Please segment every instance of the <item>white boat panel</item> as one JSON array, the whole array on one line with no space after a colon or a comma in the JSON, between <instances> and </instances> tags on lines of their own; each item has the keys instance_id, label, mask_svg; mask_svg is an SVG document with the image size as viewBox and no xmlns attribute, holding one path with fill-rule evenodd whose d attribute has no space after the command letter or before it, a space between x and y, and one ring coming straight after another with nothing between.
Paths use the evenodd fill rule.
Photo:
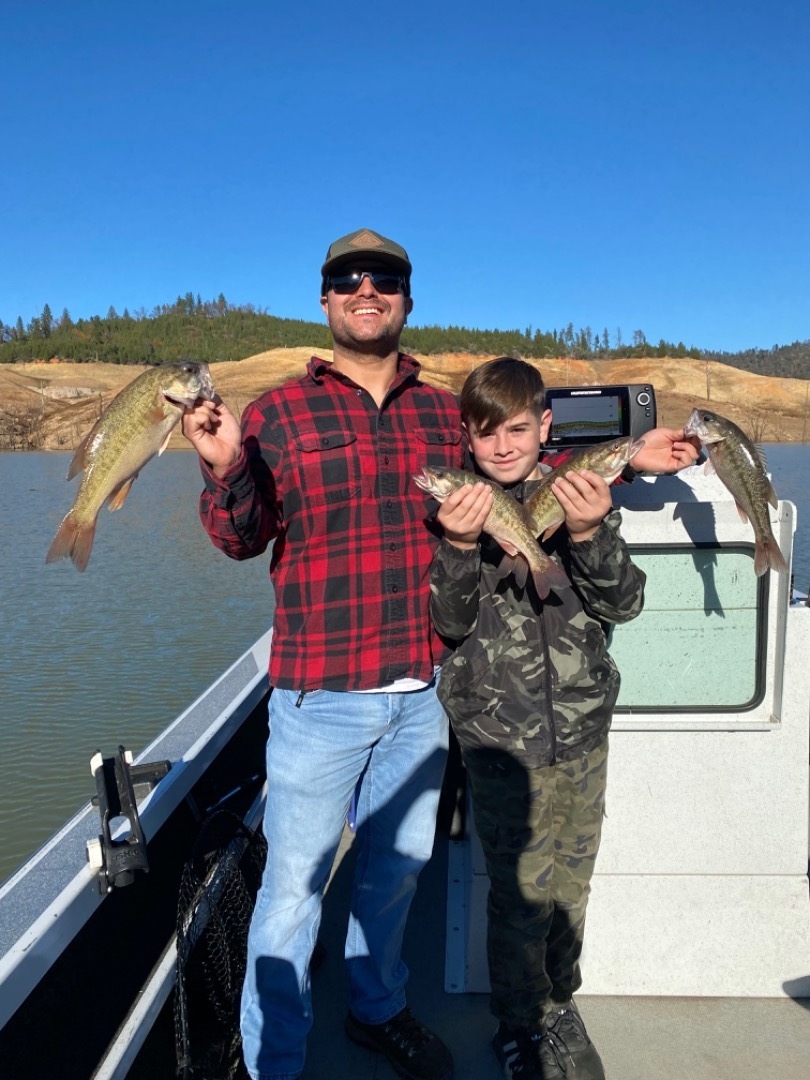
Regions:
<instances>
[{"instance_id":1,"label":"white boat panel","mask_svg":"<svg viewBox=\"0 0 810 1080\"><path fill-rule=\"evenodd\" d=\"M760 702L748 709L617 711L613 722L605 824L588 916L583 994L600 995L758 997L810 997L810 896L808 892L810 777L810 608L790 605L789 576L770 572L763 585L741 580L742 594L759 587L765 666ZM716 478L691 469L674 477L662 477L613 490L623 515L623 534L631 545L677 549L686 544L719 546L718 566L724 551L752 546L753 528L740 520L730 496ZM446 990L485 993L489 988L486 960L486 900L489 882L469 812L470 850L449 852ZM701 665L721 681L724 675L703 634L677 633L696 618L682 619L673 602L667 657L660 651L662 624L652 619L649 642L633 630L634 622L618 628L610 648L623 674L632 665L636 689L647 679L653 697L664 661L681 674L688 697L691 665ZM781 502L770 518L781 549L790 562L796 519L794 506ZM709 635L725 633L724 622L707 601L703 615ZM686 595L681 582L671 581L672 595Z\"/></svg>"}]
</instances>

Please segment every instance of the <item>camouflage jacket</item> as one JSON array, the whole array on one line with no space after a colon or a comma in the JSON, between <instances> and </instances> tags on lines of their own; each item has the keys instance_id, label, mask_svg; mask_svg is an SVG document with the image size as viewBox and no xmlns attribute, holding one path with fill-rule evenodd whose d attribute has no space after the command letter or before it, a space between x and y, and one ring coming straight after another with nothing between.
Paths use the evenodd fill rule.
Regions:
<instances>
[{"instance_id":1,"label":"camouflage jacket","mask_svg":"<svg viewBox=\"0 0 810 1080\"><path fill-rule=\"evenodd\" d=\"M590 540L572 544L563 525L545 545L563 564L574 587L552 592L545 602L539 600L533 588L518 589L512 576L499 577L497 569L503 553L495 541L483 533L478 549L462 551L443 540L435 554L431 569L431 613L436 630L457 647L443 667L438 691L463 751L494 746L518 753L526 762L539 767L579 756L598 746L608 731L620 683L619 673L607 650L604 624L629 621L642 611L645 575L632 561L620 531L621 516L613 509Z\"/></svg>"}]
</instances>

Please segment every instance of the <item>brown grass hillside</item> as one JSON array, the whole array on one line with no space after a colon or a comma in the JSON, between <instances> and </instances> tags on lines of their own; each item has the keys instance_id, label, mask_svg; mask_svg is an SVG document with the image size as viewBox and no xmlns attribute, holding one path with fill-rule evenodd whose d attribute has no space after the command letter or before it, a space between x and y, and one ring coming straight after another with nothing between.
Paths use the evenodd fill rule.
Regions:
<instances>
[{"instance_id":1,"label":"brown grass hillside","mask_svg":"<svg viewBox=\"0 0 810 1080\"><path fill-rule=\"evenodd\" d=\"M693 406L707 406L737 422L756 441L806 441L810 436L809 396L810 381L764 377L714 362L659 358L592 362L565 359L534 361L549 386L651 382L656 391L659 424L681 428ZM32 432L28 445L51 449L72 450L116 393L144 369L139 367L88 363L38 362L0 366L0 420ZM312 352L306 348L274 349L237 362L210 365L217 392L239 414L246 404L265 390L302 373ZM426 382L458 392L467 373L490 357L451 354L419 358ZM178 431L170 444L175 448L188 448Z\"/></svg>"}]
</instances>

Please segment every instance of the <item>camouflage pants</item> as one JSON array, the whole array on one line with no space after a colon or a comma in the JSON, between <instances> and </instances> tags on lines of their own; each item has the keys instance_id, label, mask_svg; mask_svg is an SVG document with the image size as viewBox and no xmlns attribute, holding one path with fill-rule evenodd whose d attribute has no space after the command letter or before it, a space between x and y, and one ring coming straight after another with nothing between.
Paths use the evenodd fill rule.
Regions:
<instances>
[{"instance_id":1,"label":"camouflage pants","mask_svg":"<svg viewBox=\"0 0 810 1080\"><path fill-rule=\"evenodd\" d=\"M482 844L490 880L487 947L491 989L491 1009L496 1017L513 1027L535 1027L550 1002L566 1000L581 986L579 960L582 950L586 907L600 839L605 797L608 748L607 740L582 757L547 767L528 767L516 756L501 750L481 749L464 753L471 786L476 827Z\"/></svg>"}]
</instances>

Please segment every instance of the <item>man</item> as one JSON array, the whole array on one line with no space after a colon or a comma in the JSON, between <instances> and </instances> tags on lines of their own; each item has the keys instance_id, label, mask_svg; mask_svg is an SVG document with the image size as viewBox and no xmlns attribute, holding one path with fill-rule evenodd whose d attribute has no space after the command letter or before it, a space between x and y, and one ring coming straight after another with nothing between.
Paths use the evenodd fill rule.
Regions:
<instances>
[{"instance_id":1,"label":"man","mask_svg":"<svg viewBox=\"0 0 810 1080\"><path fill-rule=\"evenodd\" d=\"M419 873L432 853L436 814L447 749L448 724L436 692L437 672L446 651L428 621L429 569L438 538L428 526L426 500L411 478L426 465L463 465L458 406L452 394L421 384L417 361L399 352L400 335L413 305L410 293L411 262L402 246L366 228L333 242L322 268L321 304L333 335L333 362L313 357L304 376L268 392L247 407L240 424L221 401L200 403L183 418L184 433L201 455L205 486L200 517L214 544L235 560L258 556L274 541L270 570L276 598L271 656L265 828L270 850L249 933L241 1022L245 1063L252 1080L293 1080L301 1075L312 1016L309 968L320 920L322 897L355 789L358 854L346 948L349 981L348 1035L354 1041L384 1054L401 1078L449 1080L454 1069L448 1048L410 1013L404 996L408 971L401 958L402 935Z\"/></svg>"},{"instance_id":2,"label":"man","mask_svg":"<svg viewBox=\"0 0 810 1080\"><path fill-rule=\"evenodd\" d=\"M447 720L436 694L436 675L447 650L429 624L429 572L439 533L428 526L429 506L412 479L426 465L463 465L459 407L452 394L421 384L416 360L399 352L400 335L413 304L410 294L411 262L402 246L366 228L333 242L322 267L321 303L333 336L333 362L313 357L304 376L269 392L246 408L241 425L221 401L201 402L183 418L183 432L201 455L205 486L200 505L203 523L216 546L235 559L255 558L274 541L270 570L276 598L272 650L265 825L270 851L250 930L242 1015L243 1054L252 1080L295 1080L303 1070L306 1038L312 1023L309 966L320 920L321 898L357 784L357 867L346 946L350 993L346 1030L352 1040L384 1053L400 1076L417 1080L450 1080L453 1060L444 1044L414 1018L404 1003L407 969L400 958L404 928L419 873L430 856L447 747ZM697 457L680 432L659 431L643 468L674 472Z\"/></svg>"}]
</instances>

